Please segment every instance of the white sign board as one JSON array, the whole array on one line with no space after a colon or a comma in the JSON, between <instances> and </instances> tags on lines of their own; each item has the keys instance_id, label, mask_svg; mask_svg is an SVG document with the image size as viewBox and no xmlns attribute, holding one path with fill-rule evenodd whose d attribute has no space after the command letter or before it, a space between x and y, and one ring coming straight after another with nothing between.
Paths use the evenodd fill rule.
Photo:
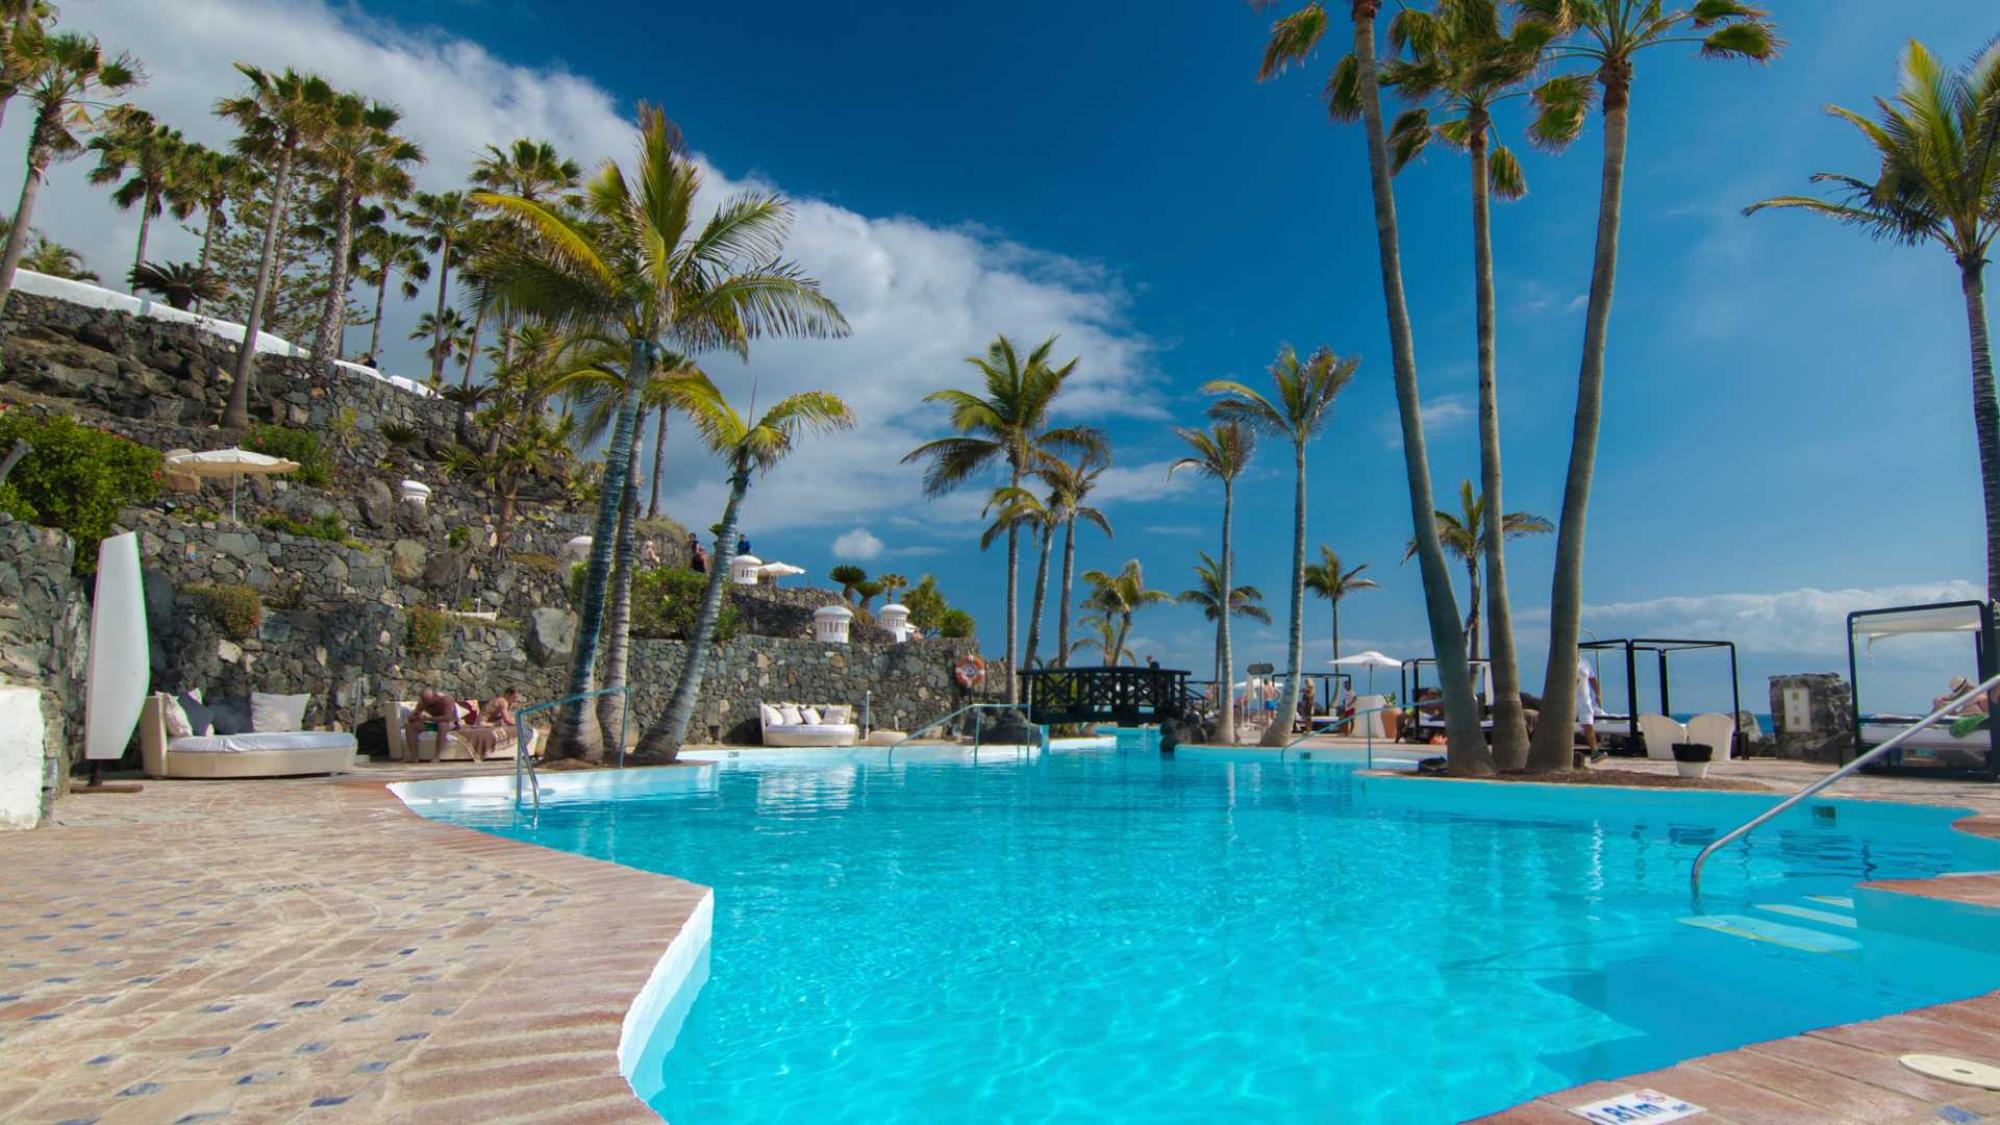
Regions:
<instances>
[{"instance_id":1,"label":"white sign board","mask_svg":"<svg viewBox=\"0 0 2000 1125\"><path fill-rule=\"evenodd\" d=\"M1783 704L1784 726L1788 733L1804 733L1810 730L1810 694L1808 689L1802 686L1789 686L1783 689Z\"/></svg>"},{"instance_id":2,"label":"white sign board","mask_svg":"<svg viewBox=\"0 0 2000 1125\"><path fill-rule=\"evenodd\" d=\"M1590 1104L1571 1108L1569 1113L1599 1125L1623 1125L1675 1121L1705 1113L1703 1108L1653 1090L1642 1089Z\"/></svg>"}]
</instances>

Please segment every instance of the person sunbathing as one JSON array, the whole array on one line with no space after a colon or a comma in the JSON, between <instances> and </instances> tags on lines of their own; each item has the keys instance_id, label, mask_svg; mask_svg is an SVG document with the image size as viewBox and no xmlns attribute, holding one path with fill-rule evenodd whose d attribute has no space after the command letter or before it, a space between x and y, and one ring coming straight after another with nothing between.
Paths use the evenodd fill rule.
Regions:
<instances>
[{"instance_id":1,"label":"person sunbathing","mask_svg":"<svg viewBox=\"0 0 2000 1125\"><path fill-rule=\"evenodd\" d=\"M480 719L484 723L505 727L511 727L515 721L514 713L520 702L521 694L518 688L509 686L486 702L480 713Z\"/></svg>"},{"instance_id":2,"label":"person sunbathing","mask_svg":"<svg viewBox=\"0 0 2000 1125\"><path fill-rule=\"evenodd\" d=\"M427 726L435 732L440 750L447 734L460 728L462 720L457 700L451 694L432 688L425 688L420 693L406 721L405 732L405 743L413 760L421 760L418 738L423 728Z\"/></svg>"}]
</instances>

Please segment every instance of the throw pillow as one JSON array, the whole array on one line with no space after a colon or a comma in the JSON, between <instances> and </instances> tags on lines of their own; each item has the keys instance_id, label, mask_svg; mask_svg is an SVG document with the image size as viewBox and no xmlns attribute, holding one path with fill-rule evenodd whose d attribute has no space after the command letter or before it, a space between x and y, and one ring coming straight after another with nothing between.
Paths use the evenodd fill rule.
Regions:
<instances>
[{"instance_id":1,"label":"throw pillow","mask_svg":"<svg viewBox=\"0 0 2000 1125\"><path fill-rule=\"evenodd\" d=\"M851 722L851 709L849 705L833 705L823 709L822 714L824 723L834 725L844 725Z\"/></svg>"},{"instance_id":2,"label":"throw pillow","mask_svg":"<svg viewBox=\"0 0 2000 1125\"><path fill-rule=\"evenodd\" d=\"M769 704L759 704L761 720L765 726L778 725L782 724L782 718L778 708Z\"/></svg>"},{"instance_id":3,"label":"throw pillow","mask_svg":"<svg viewBox=\"0 0 2000 1125\"><path fill-rule=\"evenodd\" d=\"M304 713L311 698L309 694L283 695L253 692L250 696L251 730L255 732L289 732L302 730Z\"/></svg>"},{"instance_id":4,"label":"throw pillow","mask_svg":"<svg viewBox=\"0 0 2000 1125\"><path fill-rule=\"evenodd\" d=\"M219 736L236 735L251 733L253 729L250 702L247 697L223 697L211 702L208 706L212 714L212 733Z\"/></svg>"},{"instance_id":5,"label":"throw pillow","mask_svg":"<svg viewBox=\"0 0 2000 1125\"><path fill-rule=\"evenodd\" d=\"M198 688L184 693L175 700L186 718L191 735L199 737L213 734L214 716L209 707L202 702Z\"/></svg>"},{"instance_id":6,"label":"throw pillow","mask_svg":"<svg viewBox=\"0 0 2000 1125\"><path fill-rule=\"evenodd\" d=\"M783 725L792 726L803 725L804 721L798 706L794 704L786 703L778 705Z\"/></svg>"},{"instance_id":7,"label":"throw pillow","mask_svg":"<svg viewBox=\"0 0 2000 1125\"><path fill-rule=\"evenodd\" d=\"M801 717L806 725L816 726L821 724L821 717L818 709L808 706L800 708Z\"/></svg>"},{"instance_id":8,"label":"throw pillow","mask_svg":"<svg viewBox=\"0 0 2000 1125\"><path fill-rule=\"evenodd\" d=\"M168 738L179 738L188 737L193 733L187 714L178 700L170 695L163 698L162 715Z\"/></svg>"}]
</instances>

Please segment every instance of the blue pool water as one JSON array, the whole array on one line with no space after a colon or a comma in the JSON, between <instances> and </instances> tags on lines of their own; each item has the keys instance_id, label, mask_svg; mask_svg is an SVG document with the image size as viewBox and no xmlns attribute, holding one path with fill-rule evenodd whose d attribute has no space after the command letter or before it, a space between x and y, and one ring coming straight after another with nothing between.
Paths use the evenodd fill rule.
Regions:
<instances>
[{"instance_id":1,"label":"blue pool water","mask_svg":"<svg viewBox=\"0 0 2000 1125\"><path fill-rule=\"evenodd\" d=\"M1853 893L1854 882L2000 864L1986 844L1947 830L1951 811L1840 802L1790 815L1711 863L1700 909L1689 902L1687 867L1698 846L1763 805L1759 797L1590 791L1358 777L1346 766L1098 752L889 764L879 752L814 768L745 761L663 788L637 776L630 796L546 805L535 822L498 804L421 803L425 814L714 886L716 907L711 954L683 1022L663 1029L632 1081L673 1122L1172 1121L1453 1122L1578 1082L1636 1072L1705 1052L2000 988L1992 935L1978 921L1951 926L1961 944L1935 945L1891 931L1935 925Z\"/></svg>"}]
</instances>

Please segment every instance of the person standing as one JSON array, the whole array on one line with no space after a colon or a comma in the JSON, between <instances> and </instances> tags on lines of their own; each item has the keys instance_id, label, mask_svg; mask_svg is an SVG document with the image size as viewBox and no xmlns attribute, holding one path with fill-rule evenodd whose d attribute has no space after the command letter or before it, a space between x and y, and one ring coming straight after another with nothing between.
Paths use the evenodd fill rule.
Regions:
<instances>
[{"instance_id":1,"label":"person standing","mask_svg":"<svg viewBox=\"0 0 2000 1125\"><path fill-rule=\"evenodd\" d=\"M1599 747L1595 730L1595 717L1599 710L1600 682L1593 666L1586 657L1579 656L1577 671L1576 701L1576 720L1580 726L1592 761L1600 759L1604 754Z\"/></svg>"}]
</instances>

